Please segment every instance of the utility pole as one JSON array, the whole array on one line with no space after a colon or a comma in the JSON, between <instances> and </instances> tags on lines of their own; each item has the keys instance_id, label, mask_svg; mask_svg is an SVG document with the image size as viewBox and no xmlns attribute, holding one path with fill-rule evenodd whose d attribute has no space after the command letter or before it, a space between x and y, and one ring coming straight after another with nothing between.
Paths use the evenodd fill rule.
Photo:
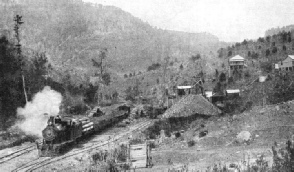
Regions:
<instances>
[{"instance_id":1,"label":"utility pole","mask_svg":"<svg viewBox=\"0 0 294 172\"><path fill-rule=\"evenodd\" d=\"M23 69L23 60L21 56L22 51L21 53L21 47L19 33L19 29L20 25L24 23L22 20L22 16L18 15L16 15L14 19L15 23L14 29L15 33L15 36L17 40L17 44L16 47L17 51L18 59L20 63L21 72L22 80L23 89L26 102L27 104L28 100L27 95L25 87L25 81Z\"/></svg>"}]
</instances>

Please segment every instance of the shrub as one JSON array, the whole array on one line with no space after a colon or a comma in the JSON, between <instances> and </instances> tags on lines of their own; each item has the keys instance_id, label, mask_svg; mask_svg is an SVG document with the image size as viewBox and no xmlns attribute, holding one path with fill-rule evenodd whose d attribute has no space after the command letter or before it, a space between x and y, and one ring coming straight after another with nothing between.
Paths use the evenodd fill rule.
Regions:
<instances>
[{"instance_id":1,"label":"shrub","mask_svg":"<svg viewBox=\"0 0 294 172\"><path fill-rule=\"evenodd\" d=\"M139 138L136 138L129 141L129 142L131 145L136 144L143 144L145 141L144 140Z\"/></svg>"},{"instance_id":2,"label":"shrub","mask_svg":"<svg viewBox=\"0 0 294 172\"><path fill-rule=\"evenodd\" d=\"M234 81L233 77L229 77L228 80L228 84L230 84L234 82Z\"/></svg>"},{"instance_id":3,"label":"shrub","mask_svg":"<svg viewBox=\"0 0 294 172\"><path fill-rule=\"evenodd\" d=\"M147 71L156 70L161 67L161 64L157 63L153 63L152 65L147 68Z\"/></svg>"},{"instance_id":4,"label":"shrub","mask_svg":"<svg viewBox=\"0 0 294 172\"><path fill-rule=\"evenodd\" d=\"M247 70L244 75L245 77L249 78L251 76L248 70Z\"/></svg>"},{"instance_id":5,"label":"shrub","mask_svg":"<svg viewBox=\"0 0 294 172\"><path fill-rule=\"evenodd\" d=\"M261 69L266 72L268 73L272 71L272 63L270 62L261 62L260 65Z\"/></svg>"},{"instance_id":6,"label":"shrub","mask_svg":"<svg viewBox=\"0 0 294 172\"><path fill-rule=\"evenodd\" d=\"M195 145L197 143L193 140L189 140L191 141L188 141L187 145L188 143L188 147L191 147Z\"/></svg>"}]
</instances>

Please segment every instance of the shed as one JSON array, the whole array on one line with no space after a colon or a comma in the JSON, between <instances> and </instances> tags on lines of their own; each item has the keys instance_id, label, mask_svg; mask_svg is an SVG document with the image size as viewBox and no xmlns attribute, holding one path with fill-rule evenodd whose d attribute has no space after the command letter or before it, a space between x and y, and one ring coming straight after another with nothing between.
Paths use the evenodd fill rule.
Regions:
<instances>
[{"instance_id":1,"label":"shed","mask_svg":"<svg viewBox=\"0 0 294 172\"><path fill-rule=\"evenodd\" d=\"M207 99L211 102L211 99L213 95L213 91L205 91L205 95Z\"/></svg>"},{"instance_id":2,"label":"shed","mask_svg":"<svg viewBox=\"0 0 294 172\"><path fill-rule=\"evenodd\" d=\"M239 97L240 95L240 90L238 89L230 89L226 90L226 96L229 97Z\"/></svg>"},{"instance_id":3,"label":"shed","mask_svg":"<svg viewBox=\"0 0 294 172\"><path fill-rule=\"evenodd\" d=\"M191 93L191 88L192 90L193 86L177 86L177 95L180 96L186 95Z\"/></svg>"}]
</instances>

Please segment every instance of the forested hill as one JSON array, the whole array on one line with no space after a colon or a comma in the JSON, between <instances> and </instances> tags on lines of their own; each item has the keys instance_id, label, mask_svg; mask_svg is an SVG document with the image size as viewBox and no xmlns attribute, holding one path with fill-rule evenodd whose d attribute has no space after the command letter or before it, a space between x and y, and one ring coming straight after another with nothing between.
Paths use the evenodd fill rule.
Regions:
<instances>
[{"instance_id":1,"label":"forested hill","mask_svg":"<svg viewBox=\"0 0 294 172\"><path fill-rule=\"evenodd\" d=\"M21 0L7 1L3 0L0 4L0 26L1 32L13 38L13 27L14 23L13 18L16 14L23 16L24 23L21 27L21 43L24 48L23 51L29 57L31 52L45 52L54 69L61 72L68 71L72 75L83 76L93 74L93 65L91 59L98 59L99 51L103 49L107 49L107 60L112 72L123 72L141 70L146 70L149 65L162 60L165 56L170 56L179 60L190 57L192 54L199 53L204 54L214 52L223 45L216 36L206 33L188 33L162 30L151 26L147 23L118 8L111 6L96 5L78 0Z\"/></svg>"},{"instance_id":2,"label":"forested hill","mask_svg":"<svg viewBox=\"0 0 294 172\"><path fill-rule=\"evenodd\" d=\"M274 63L280 60L282 60L286 58L288 54L294 54L294 30L292 30L288 32L283 31L278 33L271 36L261 37L256 40L244 40L243 42L232 44L234 45L229 46L226 48L222 48L218 50L218 55L220 58L227 59L235 55L240 55L244 57L249 61L252 61L252 66L256 62L262 62L263 64L268 63L267 67L269 67ZM258 68L258 65L254 66Z\"/></svg>"},{"instance_id":3,"label":"forested hill","mask_svg":"<svg viewBox=\"0 0 294 172\"><path fill-rule=\"evenodd\" d=\"M288 26L273 28L269 29L265 32L265 36L271 36L277 34L281 32L288 32L294 30L294 25L288 25Z\"/></svg>"}]
</instances>

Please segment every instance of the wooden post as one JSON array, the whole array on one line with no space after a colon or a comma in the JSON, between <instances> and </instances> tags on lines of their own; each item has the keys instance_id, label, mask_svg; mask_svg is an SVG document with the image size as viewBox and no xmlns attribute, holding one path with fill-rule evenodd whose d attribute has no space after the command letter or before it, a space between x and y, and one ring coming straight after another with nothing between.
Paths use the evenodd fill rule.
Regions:
<instances>
[{"instance_id":1,"label":"wooden post","mask_svg":"<svg viewBox=\"0 0 294 172\"><path fill-rule=\"evenodd\" d=\"M14 30L16 34L15 34L17 41L17 54L19 59L18 59L20 63L21 73L23 87L25 99L27 104L28 100L27 95L25 87L25 82L23 68L23 62L21 58L21 47L19 35L19 26L24 23L21 21L22 17L23 16L16 15L16 18L15 16L14 20L16 23L14 29Z\"/></svg>"}]
</instances>

